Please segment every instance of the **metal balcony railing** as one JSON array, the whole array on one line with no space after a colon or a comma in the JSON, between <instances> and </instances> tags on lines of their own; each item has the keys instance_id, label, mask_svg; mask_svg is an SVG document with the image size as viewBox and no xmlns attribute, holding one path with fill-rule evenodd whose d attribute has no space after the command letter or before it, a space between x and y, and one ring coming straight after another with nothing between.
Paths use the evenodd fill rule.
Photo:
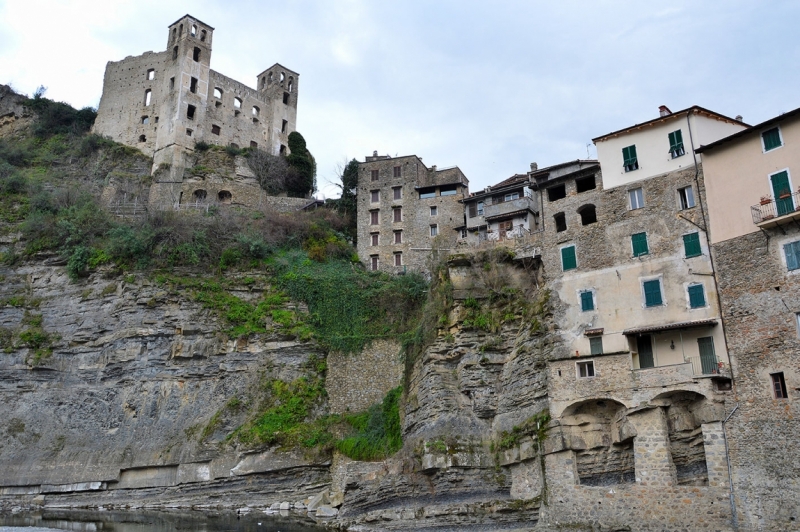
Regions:
<instances>
[{"instance_id":1,"label":"metal balcony railing","mask_svg":"<svg viewBox=\"0 0 800 532\"><path fill-rule=\"evenodd\" d=\"M753 223L757 225L778 218L792 214L796 212L800 211L800 192L790 193L787 192L776 198L766 197L762 198L759 204L753 205L751 208Z\"/></svg>"},{"instance_id":2,"label":"metal balcony railing","mask_svg":"<svg viewBox=\"0 0 800 532\"><path fill-rule=\"evenodd\" d=\"M695 375L713 375L722 373L723 364L719 361L715 355L699 355L701 356L688 357L688 361L691 362L693 373Z\"/></svg>"}]
</instances>

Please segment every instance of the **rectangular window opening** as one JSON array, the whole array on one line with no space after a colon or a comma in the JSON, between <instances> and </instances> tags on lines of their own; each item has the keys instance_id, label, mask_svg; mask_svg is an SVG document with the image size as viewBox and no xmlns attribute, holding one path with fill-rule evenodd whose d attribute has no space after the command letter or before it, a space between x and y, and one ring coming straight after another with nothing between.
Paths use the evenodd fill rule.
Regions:
<instances>
[{"instance_id":1,"label":"rectangular window opening","mask_svg":"<svg viewBox=\"0 0 800 532\"><path fill-rule=\"evenodd\" d=\"M393 187L393 198L394 200L398 200L402 199L402 188L400 187Z\"/></svg>"},{"instance_id":2,"label":"rectangular window opening","mask_svg":"<svg viewBox=\"0 0 800 532\"><path fill-rule=\"evenodd\" d=\"M370 212L370 224L373 225L378 225L379 221L379 211L375 210Z\"/></svg>"},{"instance_id":3,"label":"rectangular window opening","mask_svg":"<svg viewBox=\"0 0 800 532\"><path fill-rule=\"evenodd\" d=\"M642 232L631 235L632 248L633 256L637 257L649 254L649 250L646 233Z\"/></svg>"},{"instance_id":4,"label":"rectangular window opening","mask_svg":"<svg viewBox=\"0 0 800 532\"><path fill-rule=\"evenodd\" d=\"M694 232L689 234L683 235L684 249L686 258L696 257L701 255L702 251L698 232Z\"/></svg>"},{"instance_id":5,"label":"rectangular window opening","mask_svg":"<svg viewBox=\"0 0 800 532\"><path fill-rule=\"evenodd\" d=\"M585 178L576 179L576 191L579 193L595 189L596 185L595 175L584 177Z\"/></svg>"},{"instance_id":6,"label":"rectangular window opening","mask_svg":"<svg viewBox=\"0 0 800 532\"><path fill-rule=\"evenodd\" d=\"M681 210L685 210L691 208L695 206L695 200L692 186L688 186L683 188L678 189L679 201Z\"/></svg>"},{"instance_id":7,"label":"rectangular window opening","mask_svg":"<svg viewBox=\"0 0 800 532\"><path fill-rule=\"evenodd\" d=\"M420 199L426 199L435 198L436 196L436 189L432 187L433 188L428 188L422 189L420 190L419 195Z\"/></svg>"},{"instance_id":8,"label":"rectangular window opening","mask_svg":"<svg viewBox=\"0 0 800 532\"><path fill-rule=\"evenodd\" d=\"M556 232L562 232L567 230L567 227L565 213L556 213L554 216L554 220L556 227Z\"/></svg>"},{"instance_id":9,"label":"rectangular window opening","mask_svg":"<svg viewBox=\"0 0 800 532\"><path fill-rule=\"evenodd\" d=\"M148 69L147 74L147 80L154 80L155 76L155 70L153 69Z\"/></svg>"},{"instance_id":10,"label":"rectangular window opening","mask_svg":"<svg viewBox=\"0 0 800 532\"><path fill-rule=\"evenodd\" d=\"M393 209L393 221L396 222L402 222L402 209L399 207Z\"/></svg>"},{"instance_id":11,"label":"rectangular window opening","mask_svg":"<svg viewBox=\"0 0 800 532\"><path fill-rule=\"evenodd\" d=\"M454 186L446 186L440 187L440 196L447 196L456 195L458 190L458 186L456 185L452 185Z\"/></svg>"},{"instance_id":12,"label":"rectangular window opening","mask_svg":"<svg viewBox=\"0 0 800 532\"><path fill-rule=\"evenodd\" d=\"M217 125L213 125L213 123L211 129L212 134L216 135L220 135L221 131L221 127Z\"/></svg>"},{"instance_id":13,"label":"rectangular window opening","mask_svg":"<svg viewBox=\"0 0 800 532\"><path fill-rule=\"evenodd\" d=\"M438 225L431 225L430 228L430 236L433 237L437 236L438 234Z\"/></svg>"},{"instance_id":14,"label":"rectangular window opening","mask_svg":"<svg viewBox=\"0 0 800 532\"><path fill-rule=\"evenodd\" d=\"M576 251L575 246L568 246L561 249L562 271L566 271L578 268L577 267Z\"/></svg>"},{"instance_id":15,"label":"rectangular window opening","mask_svg":"<svg viewBox=\"0 0 800 532\"><path fill-rule=\"evenodd\" d=\"M401 177L402 173L402 169L400 166L396 166L394 167L393 168L393 177Z\"/></svg>"},{"instance_id":16,"label":"rectangular window opening","mask_svg":"<svg viewBox=\"0 0 800 532\"><path fill-rule=\"evenodd\" d=\"M661 293L661 284L660 280L652 280L643 282L643 287L645 299L645 307L654 307L663 305L663 301Z\"/></svg>"},{"instance_id":17,"label":"rectangular window opening","mask_svg":"<svg viewBox=\"0 0 800 532\"><path fill-rule=\"evenodd\" d=\"M563 184L554 186L547 189L548 199L550 202L565 198L566 196L566 186Z\"/></svg>"},{"instance_id":18,"label":"rectangular window opening","mask_svg":"<svg viewBox=\"0 0 800 532\"><path fill-rule=\"evenodd\" d=\"M198 79L194 77L192 77L190 83L190 92L192 93L196 93L197 89Z\"/></svg>"},{"instance_id":19,"label":"rectangular window opening","mask_svg":"<svg viewBox=\"0 0 800 532\"><path fill-rule=\"evenodd\" d=\"M584 362L580 362L576 363L577 370L577 374L578 378L587 378L595 376L594 366L593 361L588 361Z\"/></svg>"},{"instance_id":20,"label":"rectangular window opening","mask_svg":"<svg viewBox=\"0 0 800 532\"><path fill-rule=\"evenodd\" d=\"M372 255L371 257L370 255L370 260L371 270L373 271L377 271L379 267L379 259L378 255Z\"/></svg>"},{"instance_id":21,"label":"rectangular window opening","mask_svg":"<svg viewBox=\"0 0 800 532\"><path fill-rule=\"evenodd\" d=\"M281 131L283 133L285 133L287 130L288 121L286 120L282 120Z\"/></svg>"},{"instance_id":22,"label":"rectangular window opening","mask_svg":"<svg viewBox=\"0 0 800 532\"><path fill-rule=\"evenodd\" d=\"M187 119L192 120L193 120L195 115L196 107L192 105L188 105L187 109L187 113L186 115Z\"/></svg>"},{"instance_id":23,"label":"rectangular window opening","mask_svg":"<svg viewBox=\"0 0 800 532\"><path fill-rule=\"evenodd\" d=\"M628 191L629 201L631 210L639 209L644 207L643 194L643 189L640 187Z\"/></svg>"},{"instance_id":24,"label":"rectangular window opening","mask_svg":"<svg viewBox=\"0 0 800 532\"><path fill-rule=\"evenodd\" d=\"M402 231L394 231L394 243L397 244L401 244L402 242Z\"/></svg>"},{"instance_id":25,"label":"rectangular window opening","mask_svg":"<svg viewBox=\"0 0 800 532\"><path fill-rule=\"evenodd\" d=\"M173 77L171 77L169 81L169 86L170 90L173 90L175 85L175 78Z\"/></svg>"},{"instance_id":26,"label":"rectangular window opening","mask_svg":"<svg viewBox=\"0 0 800 532\"><path fill-rule=\"evenodd\" d=\"M624 171L628 172L636 170L639 168L635 145L631 145L622 149L623 159L623 163Z\"/></svg>"},{"instance_id":27,"label":"rectangular window opening","mask_svg":"<svg viewBox=\"0 0 800 532\"><path fill-rule=\"evenodd\" d=\"M371 181L377 181L379 177L379 171L377 170L371 170Z\"/></svg>"},{"instance_id":28,"label":"rectangular window opening","mask_svg":"<svg viewBox=\"0 0 800 532\"><path fill-rule=\"evenodd\" d=\"M402 253L397 252L399 253L394 253L394 265L397 266L402 266Z\"/></svg>"},{"instance_id":29,"label":"rectangular window opening","mask_svg":"<svg viewBox=\"0 0 800 532\"><path fill-rule=\"evenodd\" d=\"M186 130L186 135L190 137L192 136L193 132L193 130L188 128Z\"/></svg>"},{"instance_id":30,"label":"rectangular window opening","mask_svg":"<svg viewBox=\"0 0 800 532\"><path fill-rule=\"evenodd\" d=\"M685 151L682 138L682 130L676 130L668 135L670 145L669 152L672 159L685 155Z\"/></svg>"},{"instance_id":31,"label":"rectangular window opening","mask_svg":"<svg viewBox=\"0 0 800 532\"><path fill-rule=\"evenodd\" d=\"M602 337L598 336L596 337L592 337L589 339L590 343L590 354L594 356L595 355L599 355L603 354L603 350Z\"/></svg>"},{"instance_id":32,"label":"rectangular window opening","mask_svg":"<svg viewBox=\"0 0 800 532\"><path fill-rule=\"evenodd\" d=\"M430 209L430 216L437 216L438 212L438 207L436 206L431 206Z\"/></svg>"},{"instance_id":33,"label":"rectangular window opening","mask_svg":"<svg viewBox=\"0 0 800 532\"><path fill-rule=\"evenodd\" d=\"M373 190L370 192L371 196L371 203L378 203L379 201L379 190Z\"/></svg>"},{"instance_id":34,"label":"rectangular window opening","mask_svg":"<svg viewBox=\"0 0 800 532\"><path fill-rule=\"evenodd\" d=\"M694 284L696 285L691 285L687 288L688 292L690 308L702 308L706 306L706 301L704 292L704 288L702 284Z\"/></svg>"},{"instance_id":35,"label":"rectangular window opening","mask_svg":"<svg viewBox=\"0 0 800 532\"><path fill-rule=\"evenodd\" d=\"M290 96L288 92L284 92L283 97L283 104L289 105L289 98Z\"/></svg>"},{"instance_id":36,"label":"rectangular window opening","mask_svg":"<svg viewBox=\"0 0 800 532\"><path fill-rule=\"evenodd\" d=\"M593 291L588 290L580 292L581 311L591 311L595 308L594 304L594 300Z\"/></svg>"},{"instance_id":37,"label":"rectangular window opening","mask_svg":"<svg viewBox=\"0 0 800 532\"><path fill-rule=\"evenodd\" d=\"M800 241L796 241L784 245L784 251L786 259L787 269L790 271L800 269Z\"/></svg>"},{"instance_id":38,"label":"rectangular window opening","mask_svg":"<svg viewBox=\"0 0 800 532\"><path fill-rule=\"evenodd\" d=\"M762 133L763 148L765 152L782 146L782 142L780 132L778 127L776 127L766 131Z\"/></svg>"},{"instance_id":39,"label":"rectangular window opening","mask_svg":"<svg viewBox=\"0 0 800 532\"><path fill-rule=\"evenodd\" d=\"M484 214L484 203L483 201L479 201L478 203L477 201L477 215L479 216L483 216Z\"/></svg>"},{"instance_id":40,"label":"rectangular window opening","mask_svg":"<svg viewBox=\"0 0 800 532\"><path fill-rule=\"evenodd\" d=\"M371 235L371 246L378 246L379 244L379 235L378 233L374 233L372 234Z\"/></svg>"},{"instance_id":41,"label":"rectangular window opening","mask_svg":"<svg viewBox=\"0 0 800 532\"><path fill-rule=\"evenodd\" d=\"M770 375L774 394L775 399L788 399L787 389L783 371L778 373L774 373Z\"/></svg>"}]
</instances>

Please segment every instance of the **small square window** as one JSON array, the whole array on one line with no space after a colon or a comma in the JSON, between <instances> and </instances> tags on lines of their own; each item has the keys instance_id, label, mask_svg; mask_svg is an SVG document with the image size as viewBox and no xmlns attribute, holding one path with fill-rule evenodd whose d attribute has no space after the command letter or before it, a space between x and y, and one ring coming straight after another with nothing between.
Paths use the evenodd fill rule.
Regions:
<instances>
[{"instance_id":1,"label":"small square window","mask_svg":"<svg viewBox=\"0 0 800 532\"><path fill-rule=\"evenodd\" d=\"M397 244L401 244L402 242L402 231L394 231L394 243Z\"/></svg>"},{"instance_id":2,"label":"small square window","mask_svg":"<svg viewBox=\"0 0 800 532\"><path fill-rule=\"evenodd\" d=\"M693 190L691 186L688 186L683 188L678 189L680 209L683 210L691 208L695 206L695 200Z\"/></svg>"},{"instance_id":3,"label":"small square window","mask_svg":"<svg viewBox=\"0 0 800 532\"><path fill-rule=\"evenodd\" d=\"M192 136L193 132L193 130L188 128L186 130L186 135L190 137Z\"/></svg>"},{"instance_id":4,"label":"small square window","mask_svg":"<svg viewBox=\"0 0 800 532\"><path fill-rule=\"evenodd\" d=\"M371 193L371 202L374 203L378 203L379 201L379 190L372 190Z\"/></svg>"},{"instance_id":5,"label":"small square window","mask_svg":"<svg viewBox=\"0 0 800 532\"><path fill-rule=\"evenodd\" d=\"M769 151L782 146L782 141L780 131L778 127L776 127L765 131L762 134L763 148L765 152Z\"/></svg>"},{"instance_id":6,"label":"small square window","mask_svg":"<svg viewBox=\"0 0 800 532\"><path fill-rule=\"evenodd\" d=\"M643 189L640 187L628 191L630 209L633 210L639 209L644 207L643 194Z\"/></svg>"},{"instance_id":7,"label":"small square window","mask_svg":"<svg viewBox=\"0 0 800 532\"><path fill-rule=\"evenodd\" d=\"M588 361L584 362L580 362L576 363L577 370L577 374L578 378L587 378L595 376L594 366L593 361Z\"/></svg>"},{"instance_id":8,"label":"small square window","mask_svg":"<svg viewBox=\"0 0 800 532\"><path fill-rule=\"evenodd\" d=\"M790 271L800 269L800 241L796 241L784 245L784 251L786 259L787 269Z\"/></svg>"},{"instance_id":9,"label":"small square window","mask_svg":"<svg viewBox=\"0 0 800 532\"><path fill-rule=\"evenodd\" d=\"M394 265L397 266L402 266L402 253L395 253L394 256Z\"/></svg>"},{"instance_id":10,"label":"small square window","mask_svg":"<svg viewBox=\"0 0 800 532\"><path fill-rule=\"evenodd\" d=\"M375 210L377 211L371 211L370 214L370 224L373 225L378 225L379 221L379 211Z\"/></svg>"},{"instance_id":11,"label":"small square window","mask_svg":"<svg viewBox=\"0 0 800 532\"><path fill-rule=\"evenodd\" d=\"M399 207L393 209L393 221L396 222L402 222L402 209Z\"/></svg>"},{"instance_id":12,"label":"small square window","mask_svg":"<svg viewBox=\"0 0 800 532\"><path fill-rule=\"evenodd\" d=\"M594 294L590 289L585 291L581 291L580 293L581 311L591 311L595 309L594 300Z\"/></svg>"},{"instance_id":13,"label":"small square window","mask_svg":"<svg viewBox=\"0 0 800 532\"><path fill-rule=\"evenodd\" d=\"M213 125L212 123L211 132L212 134L216 135L220 135L221 131L221 127L218 125Z\"/></svg>"},{"instance_id":14,"label":"small square window","mask_svg":"<svg viewBox=\"0 0 800 532\"><path fill-rule=\"evenodd\" d=\"M561 248L562 271L566 271L578 268L577 267L576 250L574 245Z\"/></svg>"},{"instance_id":15,"label":"small square window","mask_svg":"<svg viewBox=\"0 0 800 532\"><path fill-rule=\"evenodd\" d=\"M436 206L431 206L430 209L430 216L437 216L438 212L438 207Z\"/></svg>"},{"instance_id":16,"label":"small square window","mask_svg":"<svg viewBox=\"0 0 800 532\"><path fill-rule=\"evenodd\" d=\"M430 236L433 237L437 236L438 234L438 225L431 225L430 228Z\"/></svg>"},{"instance_id":17,"label":"small square window","mask_svg":"<svg viewBox=\"0 0 800 532\"><path fill-rule=\"evenodd\" d=\"M147 80L154 80L155 76L155 70L153 69L148 69L147 74Z\"/></svg>"},{"instance_id":18,"label":"small square window","mask_svg":"<svg viewBox=\"0 0 800 532\"><path fill-rule=\"evenodd\" d=\"M702 251L698 231L693 233L683 235L684 249L686 258L696 257L701 255Z\"/></svg>"},{"instance_id":19,"label":"small square window","mask_svg":"<svg viewBox=\"0 0 800 532\"><path fill-rule=\"evenodd\" d=\"M649 250L646 232L632 234L631 239L633 256L637 257L649 254Z\"/></svg>"},{"instance_id":20,"label":"small square window","mask_svg":"<svg viewBox=\"0 0 800 532\"><path fill-rule=\"evenodd\" d=\"M378 246L379 244L379 235L378 233L374 233L370 235L371 237L371 246Z\"/></svg>"},{"instance_id":21,"label":"small square window","mask_svg":"<svg viewBox=\"0 0 800 532\"><path fill-rule=\"evenodd\" d=\"M661 292L661 284L660 280L651 280L643 282L643 288L645 300L645 307L652 307L663 305L663 300Z\"/></svg>"},{"instance_id":22,"label":"small square window","mask_svg":"<svg viewBox=\"0 0 800 532\"><path fill-rule=\"evenodd\" d=\"M402 199L402 187L393 187L393 198L394 200L398 200Z\"/></svg>"},{"instance_id":23,"label":"small square window","mask_svg":"<svg viewBox=\"0 0 800 532\"><path fill-rule=\"evenodd\" d=\"M622 149L623 159L623 163L624 171L627 172L633 171L639 168L635 144Z\"/></svg>"},{"instance_id":24,"label":"small square window","mask_svg":"<svg viewBox=\"0 0 800 532\"><path fill-rule=\"evenodd\" d=\"M141 123L144 125L148 125L149 123L149 117L147 116L142 116L141 119Z\"/></svg>"},{"instance_id":25,"label":"small square window","mask_svg":"<svg viewBox=\"0 0 800 532\"><path fill-rule=\"evenodd\" d=\"M685 155L685 151L682 138L682 130L676 130L668 135L670 145L669 152L672 159Z\"/></svg>"},{"instance_id":26,"label":"small square window","mask_svg":"<svg viewBox=\"0 0 800 532\"><path fill-rule=\"evenodd\" d=\"M778 373L774 373L770 375L774 394L775 399L788 399L787 389L783 371Z\"/></svg>"},{"instance_id":27,"label":"small square window","mask_svg":"<svg viewBox=\"0 0 800 532\"><path fill-rule=\"evenodd\" d=\"M590 344L590 351L591 355L599 355L603 354L603 345L601 336L598 336L589 338Z\"/></svg>"},{"instance_id":28,"label":"small square window","mask_svg":"<svg viewBox=\"0 0 800 532\"><path fill-rule=\"evenodd\" d=\"M371 257L370 255L371 270L373 271L377 271L379 267L379 259L378 255L372 255Z\"/></svg>"},{"instance_id":29,"label":"small square window","mask_svg":"<svg viewBox=\"0 0 800 532\"><path fill-rule=\"evenodd\" d=\"M399 166L395 166L393 169L393 177L401 177L401 167Z\"/></svg>"},{"instance_id":30,"label":"small square window","mask_svg":"<svg viewBox=\"0 0 800 532\"><path fill-rule=\"evenodd\" d=\"M551 187L547 189L548 197L548 201L552 202L566 197L566 186L563 184Z\"/></svg>"},{"instance_id":31,"label":"small square window","mask_svg":"<svg viewBox=\"0 0 800 532\"><path fill-rule=\"evenodd\" d=\"M691 309L698 308L702 308L706 306L706 301L704 292L704 288L702 284L694 284L696 285L691 285L687 288L689 299L689 305Z\"/></svg>"},{"instance_id":32,"label":"small square window","mask_svg":"<svg viewBox=\"0 0 800 532\"><path fill-rule=\"evenodd\" d=\"M377 181L379 176L379 171L377 170L371 170L371 181Z\"/></svg>"}]
</instances>

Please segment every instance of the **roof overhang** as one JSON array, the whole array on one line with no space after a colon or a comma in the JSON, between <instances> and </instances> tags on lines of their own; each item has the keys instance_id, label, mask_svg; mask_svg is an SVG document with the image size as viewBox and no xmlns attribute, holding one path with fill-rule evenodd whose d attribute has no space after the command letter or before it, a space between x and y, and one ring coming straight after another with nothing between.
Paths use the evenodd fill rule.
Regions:
<instances>
[{"instance_id":1,"label":"roof overhang","mask_svg":"<svg viewBox=\"0 0 800 532\"><path fill-rule=\"evenodd\" d=\"M694 106L685 109L638 124L605 134L591 140L595 144L600 141L604 141L610 138L634 132L643 128L659 124L676 119L684 117L689 114L695 114L734 124L740 125L746 128L752 127L750 125L699 106Z\"/></svg>"},{"instance_id":2,"label":"roof overhang","mask_svg":"<svg viewBox=\"0 0 800 532\"><path fill-rule=\"evenodd\" d=\"M698 320L657 325L633 328L624 330L622 334L626 336L630 336L653 332L658 332L706 327L713 327L717 325L718 320L713 318L711 319Z\"/></svg>"}]
</instances>

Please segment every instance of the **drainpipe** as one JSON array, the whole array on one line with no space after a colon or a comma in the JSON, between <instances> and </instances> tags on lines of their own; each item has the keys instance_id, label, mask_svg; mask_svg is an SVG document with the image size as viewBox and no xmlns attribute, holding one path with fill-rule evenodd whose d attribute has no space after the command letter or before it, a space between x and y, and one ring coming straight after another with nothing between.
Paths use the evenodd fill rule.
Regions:
<instances>
[{"instance_id":1,"label":"drainpipe","mask_svg":"<svg viewBox=\"0 0 800 532\"><path fill-rule=\"evenodd\" d=\"M738 519L735 502L734 492L734 488L731 470L732 470L730 462L728 442L725 428L725 424L733 415L737 410L740 404L737 402L734 408L722 423L723 438L725 447L726 460L729 478L730 503L732 515L732 524L734 531L738 531Z\"/></svg>"}]
</instances>

